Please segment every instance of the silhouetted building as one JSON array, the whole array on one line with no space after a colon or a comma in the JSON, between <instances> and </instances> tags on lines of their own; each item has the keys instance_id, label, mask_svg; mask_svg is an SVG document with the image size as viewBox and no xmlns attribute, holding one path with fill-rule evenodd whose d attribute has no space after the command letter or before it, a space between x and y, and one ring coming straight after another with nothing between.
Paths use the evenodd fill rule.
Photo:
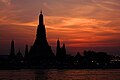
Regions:
<instances>
[{"instance_id":1,"label":"silhouetted building","mask_svg":"<svg viewBox=\"0 0 120 80\"><path fill-rule=\"evenodd\" d=\"M8 58L8 65L11 66L15 66L16 62L15 49L14 45L14 41L12 39L11 44L11 51Z\"/></svg>"},{"instance_id":2,"label":"silhouetted building","mask_svg":"<svg viewBox=\"0 0 120 80\"><path fill-rule=\"evenodd\" d=\"M62 64L65 63L66 63L66 50L65 45L64 43L62 47L60 47L60 42L58 38L57 43L56 52L56 56L57 62L61 64L62 62Z\"/></svg>"},{"instance_id":3,"label":"silhouetted building","mask_svg":"<svg viewBox=\"0 0 120 80\"><path fill-rule=\"evenodd\" d=\"M36 39L32 47L31 48L27 57L27 60L28 64L35 65L46 65L52 63L52 61L54 58L55 57L54 54L51 49L51 45L50 47L47 41L46 34L46 32L43 17L42 10L39 16L39 24L37 30Z\"/></svg>"},{"instance_id":4,"label":"silhouetted building","mask_svg":"<svg viewBox=\"0 0 120 80\"><path fill-rule=\"evenodd\" d=\"M8 61L9 55L0 55L0 68L3 67L8 66L8 63L9 59Z\"/></svg>"},{"instance_id":5,"label":"silhouetted building","mask_svg":"<svg viewBox=\"0 0 120 80\"><path fill-rule=\"evenodd\" d=\"M11 49L9 57L9 62L11 63L15 61L15 52L14 41L12 39L11 44Z\"/></svg>"},{"instance_id":6,"label":"silhouetted building","mask_svg":"<svg viewBox=\"0 0 120 80\"><path fill-rule=\"evenodd\" d=\"M16 55L16 61L20 63L23 61L23 56L21 52L20 53L20 49Z\"/></svg>"},{"instance_id":7,"label":"silhouetted building","mask_svg":"<svg viewBox=\"0 0 120 80\"><path fill-rule=\"evenodd\" d=\"M16 55L15 56L15 51L14 42L12 39L11 43L11 47L10 54L8 55L0 55L0 69L11 69L34 68L46 68L44 69L53 68L76 68L74 69L81 68L81 69L84 68L88 69L95 68L120 68L120 56L113 56L109 55L105 52L101 52L89 51L84 51L83 56L78 52L77 52L76 56L73 56L69 54L66 54L66 48L64 42L62 47L61 48L59 39L57 40L56 55L56 57L52 51L51 46L50 47L47 41L46 35L46 31L44 23L44 19L43 17L42 10L39 16L39 24L37 28L37 32L35 41L33 45L31 47L29 52L28 47L28 45L25 46L25 54L24 58L21 52L20 51L20 49Z\"/></svg>"},{"instance_id":8,"label":"silhouetted building","mask_svg":"<svg viewBox=\"0 0 120 80\"><path fill-rule=\"evenodd\" d=\"M15 57L15 50L14 45L14 41L12 40L11 44L11 48L10 57L13 58Z\"/></svg>"},{"instance_id":9,"label":"silhouetted building","mask_svg":"<svg viewBox=\"0 0 120 80\"><path fill-rule=\"evenodd\" d=\"M60 42L58 38L57 42L56 53L56 57L58 61L60 60L61 52Z\"/></svg>"},{"instance_id":10,"label":"silhouetted building","mask_svg":"<svg viewBox=\"0 0 120 80\"><path fill-rule=\"evenodd\" d=\"M78 51L75 57L75 61L76 63L80 63L82 59L82 57L80 53Z\"/></svg>"},{"instance_id":11,"label":"silhouetted building","mask_svg":"<svg viewBox=\"0 0 120 80\"><path fill-rule=\"evenodd\" d=\"M61 52L64 59L66 56L66 48L64 42L63 45L61 49Z\"/></svg>"},{"instance_id":12,"label":"silhouetted building","mask_svg":"<svg viewBox=\"0 0 120 80\"><path fill-rule=\"evenodd\" d=\"M25 58L28 54L28 45L26 45L25 48Z\"/></svg>"}]
</instances>

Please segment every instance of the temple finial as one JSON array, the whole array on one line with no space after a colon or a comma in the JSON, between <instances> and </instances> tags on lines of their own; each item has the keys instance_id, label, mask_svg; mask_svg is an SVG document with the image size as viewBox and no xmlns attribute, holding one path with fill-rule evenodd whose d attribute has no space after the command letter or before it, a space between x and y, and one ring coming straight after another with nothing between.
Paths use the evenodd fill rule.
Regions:
<instances>
[{"instance_id":1,"label":"temple finial","mask_svg":"<svg viewBox=\"0 0 120 80\"><path fill-rule=\"evenodd\" d=\"M40 13L42 14L42 9Z\"/></svg>"}]
</instances>

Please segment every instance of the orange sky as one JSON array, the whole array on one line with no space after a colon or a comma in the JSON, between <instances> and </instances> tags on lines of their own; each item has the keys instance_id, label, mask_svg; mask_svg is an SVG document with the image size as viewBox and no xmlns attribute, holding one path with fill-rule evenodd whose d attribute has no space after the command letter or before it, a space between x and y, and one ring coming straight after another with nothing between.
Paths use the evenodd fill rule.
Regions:
<instances>
[{"instance_id":1,"label":"orange sky","mask_svg":"<svg viewBox=\"0 0 120 80\"><path fill-rule=\"evenodd\" d=\"M116 54L120 54L120 48L119 50L120 44L120 13L120 4L119 6L120 2L119 0L98 0L48 0L20 0L0 0L0 53L3 54L9 53L10 47L10 43L12 39L15 40L16 52L19 49L23 51L25 50L23 49L26 43L30 46L32 45L35 39L36 32L36 28L38 24L38 16L42 8L45 19L45 23L47 32L47 36L49 44L54 48L56 45L56 40L59 38L62 43L66 43L67 49L71 49L68 52L76 54L76 51L80 51L80 53L83 49L101 50L114 53Z\"/></svg>"}]
</instances>

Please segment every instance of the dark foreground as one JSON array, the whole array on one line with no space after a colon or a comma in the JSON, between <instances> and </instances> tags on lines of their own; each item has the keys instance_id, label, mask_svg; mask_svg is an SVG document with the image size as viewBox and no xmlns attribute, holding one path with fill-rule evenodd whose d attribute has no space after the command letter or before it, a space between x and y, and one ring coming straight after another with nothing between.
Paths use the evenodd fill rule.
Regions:
<instances>
[{"instance_id":1,"label":"dark foreground","mask_svg":"<svg viewBox=\"0 0 120 80\"><path fill-rule=\"evenodd\" d=\"M120 69L93 69L91 70L92 69L88 69L76 70L77 69L69 70L59 70L55 69L41 70L27 69L29 70L0 70L0 80L120 80Z\"/></svg>"}]
</instances>

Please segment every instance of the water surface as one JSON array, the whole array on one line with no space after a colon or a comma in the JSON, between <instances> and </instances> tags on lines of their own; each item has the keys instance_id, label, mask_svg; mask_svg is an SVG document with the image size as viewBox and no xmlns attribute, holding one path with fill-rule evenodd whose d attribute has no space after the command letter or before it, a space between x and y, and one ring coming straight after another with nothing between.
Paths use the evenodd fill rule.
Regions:
<instances>
[{"instance_id":1,"label":"water surface","mask_svg":"<svg viewBox=\"0 0 120 80\"><path fill-rule=\"evenodd\" d=\"M0 80L120 80L120 69L109 69L111 70L107 69L105 70L99 69L93 70L95 69L89 70L91 69L75 70L60 70L54 69L50 69L48 70L0 70Z\"/></svg>"}]
</instances>

